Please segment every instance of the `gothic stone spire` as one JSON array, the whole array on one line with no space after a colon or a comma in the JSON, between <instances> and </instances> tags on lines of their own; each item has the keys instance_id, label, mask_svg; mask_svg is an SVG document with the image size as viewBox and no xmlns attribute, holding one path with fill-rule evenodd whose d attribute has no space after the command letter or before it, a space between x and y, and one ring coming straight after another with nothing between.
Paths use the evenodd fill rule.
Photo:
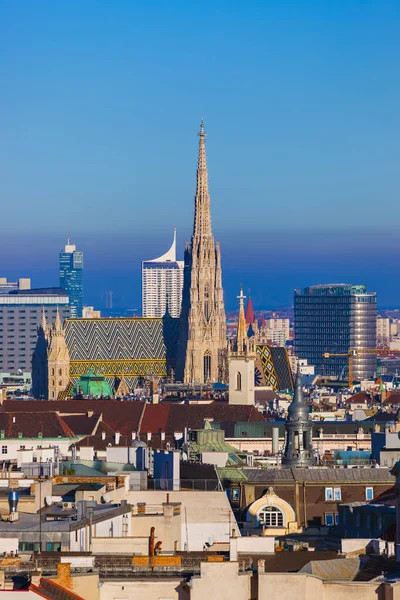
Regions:
<instances>
[{"instance_id":1,"label":"gothic stone spire","mask_svg":"<svg viewBox=\"0 0 400 600\"><path fill-rule=\"evenodd\" d=\"M220 248L215 242L212 234L210 210L210 198L208 188L208 176L206 159L204 126L202 122L199 134L199 146L193 232L191 243L187 248L185 254L185 269L181 319L180 346L179 352L184 368L178 368L179 377L183 376L185 382L214 382L226 379L226 355L227 351L226 332L226 321L223 296Z\"/></svg>"},{"instance_id":2,"label":"gothic stone spire","mask_svg":"<svg viewBox=\"0 0 400 600\"><path fill-rule=\"evenodd\" d=\"M193 237L210 236L212 235L210 210L210 199L208 187L208 174L206 157L205 140L206 134L204 130L204 123L202 119L199 135L200 140L199 141L198 164L197 169L197 182L195 200L195 209L193 233Z\"/></svg>"}]
</instances>

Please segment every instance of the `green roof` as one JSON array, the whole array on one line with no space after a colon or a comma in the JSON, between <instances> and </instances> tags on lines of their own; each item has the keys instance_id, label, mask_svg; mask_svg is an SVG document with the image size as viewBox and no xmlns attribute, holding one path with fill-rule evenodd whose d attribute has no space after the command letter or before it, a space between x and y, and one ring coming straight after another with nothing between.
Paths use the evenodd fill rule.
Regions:
<instances>
[{"instance_id":1,"label":"green roof","mask_svg":"<svg viewBox=\"0 0 400 600\"><path fill-rule=\"evenodd\" d=\"M221 480L242 481L248 479L242 469L238 468L222 467L224 468L217 468L218 473Z\"/></svg>"},{"instance_id":2,"label":"green roof","mask_svg":"<svg viewBox=\"0 0 400 600\"><path fill-rule=\"evenodd\" d=\"M81 395L86 396L103 397L112 396L113 394L110 384L107 381L103 376L97 373L92 368L88 372L81 376L74 386L72 392L73 396Z\"/></svg>"}]
</instances>

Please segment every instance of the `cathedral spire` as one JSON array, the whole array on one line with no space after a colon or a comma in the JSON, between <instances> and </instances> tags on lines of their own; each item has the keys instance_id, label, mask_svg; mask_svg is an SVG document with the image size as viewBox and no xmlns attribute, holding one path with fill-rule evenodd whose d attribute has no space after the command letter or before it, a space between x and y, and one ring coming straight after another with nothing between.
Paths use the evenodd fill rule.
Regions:
<instances>
[{"instance_id":1,"label":"cathedral spire","mask_svg":"<svg viewBox=\"0 0 400 600\"><path fill-rule=\"evenodd\" d=\"M246 323L244 309L244 301L246 297L243 294L243 289L241 285L240 290L240 294L237 298L239 299L239 312L237 334L237 351L244 351L244 346L246 342L247 337L246 328Z\"/></svg>"},{"instance_id":2,"label":"cathedral spire","mask_svg":"<svg viewBox=\"0 0 400 600\"><path fill-rule=\"evenodd\" d=\"M197 173L197 180L195 200L195 212L194 219L193 238L208 236L212 236L210 209L210 200L208 188L208 174L206 157L205 140L206 134L204 130L204 122L203 119L200 126L199 139L199 147Z\"/></svg>"}]
</instances>

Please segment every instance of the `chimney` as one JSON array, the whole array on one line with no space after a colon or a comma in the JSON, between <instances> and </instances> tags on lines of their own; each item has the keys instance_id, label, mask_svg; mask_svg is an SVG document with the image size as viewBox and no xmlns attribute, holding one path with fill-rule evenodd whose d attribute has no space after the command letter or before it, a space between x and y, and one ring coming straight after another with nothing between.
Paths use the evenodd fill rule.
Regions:
<instances>
[{"instance_id":1,"label":"chimney","mask_svg":"<svg viewBox=\"0 0 400 600\"><path fill-rule=\"evenodd\" d=\"M132 441L135 441L136 439L136 432L132 432L131 436L132 434Z\"/></svg>"},{"instance_id":2,"label":"chimney","mask_svg":"<svg viewBox=\"0 0 400 600\"><path fill-rule=\"evenodd\" d=\"M42 571L40 570L36 570L32 572L31 579L31 584L37 587L40 587L40 580L42 575Z\"/></svg>"},{"instance_id":3,"label":"chimney","mask_svg":"<svg viewBox=\"0 0 400 600\"><path fill-rule=\"evenodd\" d=\"M104 431L102 431L101 435L101 439L104 441L106 438L106 432Z\"/></svg>"},{"instance_id":4,"label":"chimney","mask_svg":"<svg viewBox=\"0 0 400 600\"><path fill-rule=\"evenodd\" d=\"M68 589L72 589L72 582L70 574L71 563L61 563L61 562L57 564L57 576L56 583L62 587L64 587Z\"/></svg>"},{"instance_id":5,"label":"chimney","mask_svg":"<svg viewBox=\"0 0 400 600\"><path fill-rule=\"evenodd\" d=\"M120 432L116 432L115 435L115 444L118 445L119 445L120 441Z\"/></svg>"},{"instance_id":6,"label":"chimney","mask_svg":"<svg viewBox=\"0 0 400 600\"><path fill-rule=\"evenodd\" d=\"M151 441L152 434L150 433L152 432L148 432L147 435L147 441Z\"/></svg>"},{"instance_id":7,"label":"chimney","mask_svg":"<svg viewBox=\"0 0 400 600\"><path fill-rule=\"evenodd\" d=\"M265 573L265 560L260 559L259 561L258 559L258 573Z\"/></svg>"},{"instance_id":8,"label":"chimney","mask_svg":"<svg viewBox=\"0 0 400 600\"><path fill-rule=\"evenodd\" d=\"M161 440L164 441L165 441L165 432L161 432Z\"/></svg>"}]
</instances>

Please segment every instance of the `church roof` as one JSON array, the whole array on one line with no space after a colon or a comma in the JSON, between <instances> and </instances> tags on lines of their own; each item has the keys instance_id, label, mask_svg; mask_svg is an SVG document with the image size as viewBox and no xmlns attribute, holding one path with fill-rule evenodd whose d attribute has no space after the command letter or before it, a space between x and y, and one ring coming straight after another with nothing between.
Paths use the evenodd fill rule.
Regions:
<instances>
[{"instance_id":1,"label":"church roof","mask_svg":"<svg viewBox=\"0 0 400 600\"><path fill-rule=\"evenodd\" d=\"M140 360L153 359L175 359L179 328L179 319L169 318L114 318L110 319L70 319L66 321L66 339L71 361L96 360L110 361L120 359L136 359Z\"/></svg>"},{"instance_id":2,"label":"church roof","mask_svg":"<svg viewBox=\"0 0 400 600\"><path fill-rule=\"evenodd\" d=\"M247 325L251 324L255 322L255 314L251 297L249 297L248 300L246 307L245 315L246 323Z\"/></svg>"}]
</instances>

